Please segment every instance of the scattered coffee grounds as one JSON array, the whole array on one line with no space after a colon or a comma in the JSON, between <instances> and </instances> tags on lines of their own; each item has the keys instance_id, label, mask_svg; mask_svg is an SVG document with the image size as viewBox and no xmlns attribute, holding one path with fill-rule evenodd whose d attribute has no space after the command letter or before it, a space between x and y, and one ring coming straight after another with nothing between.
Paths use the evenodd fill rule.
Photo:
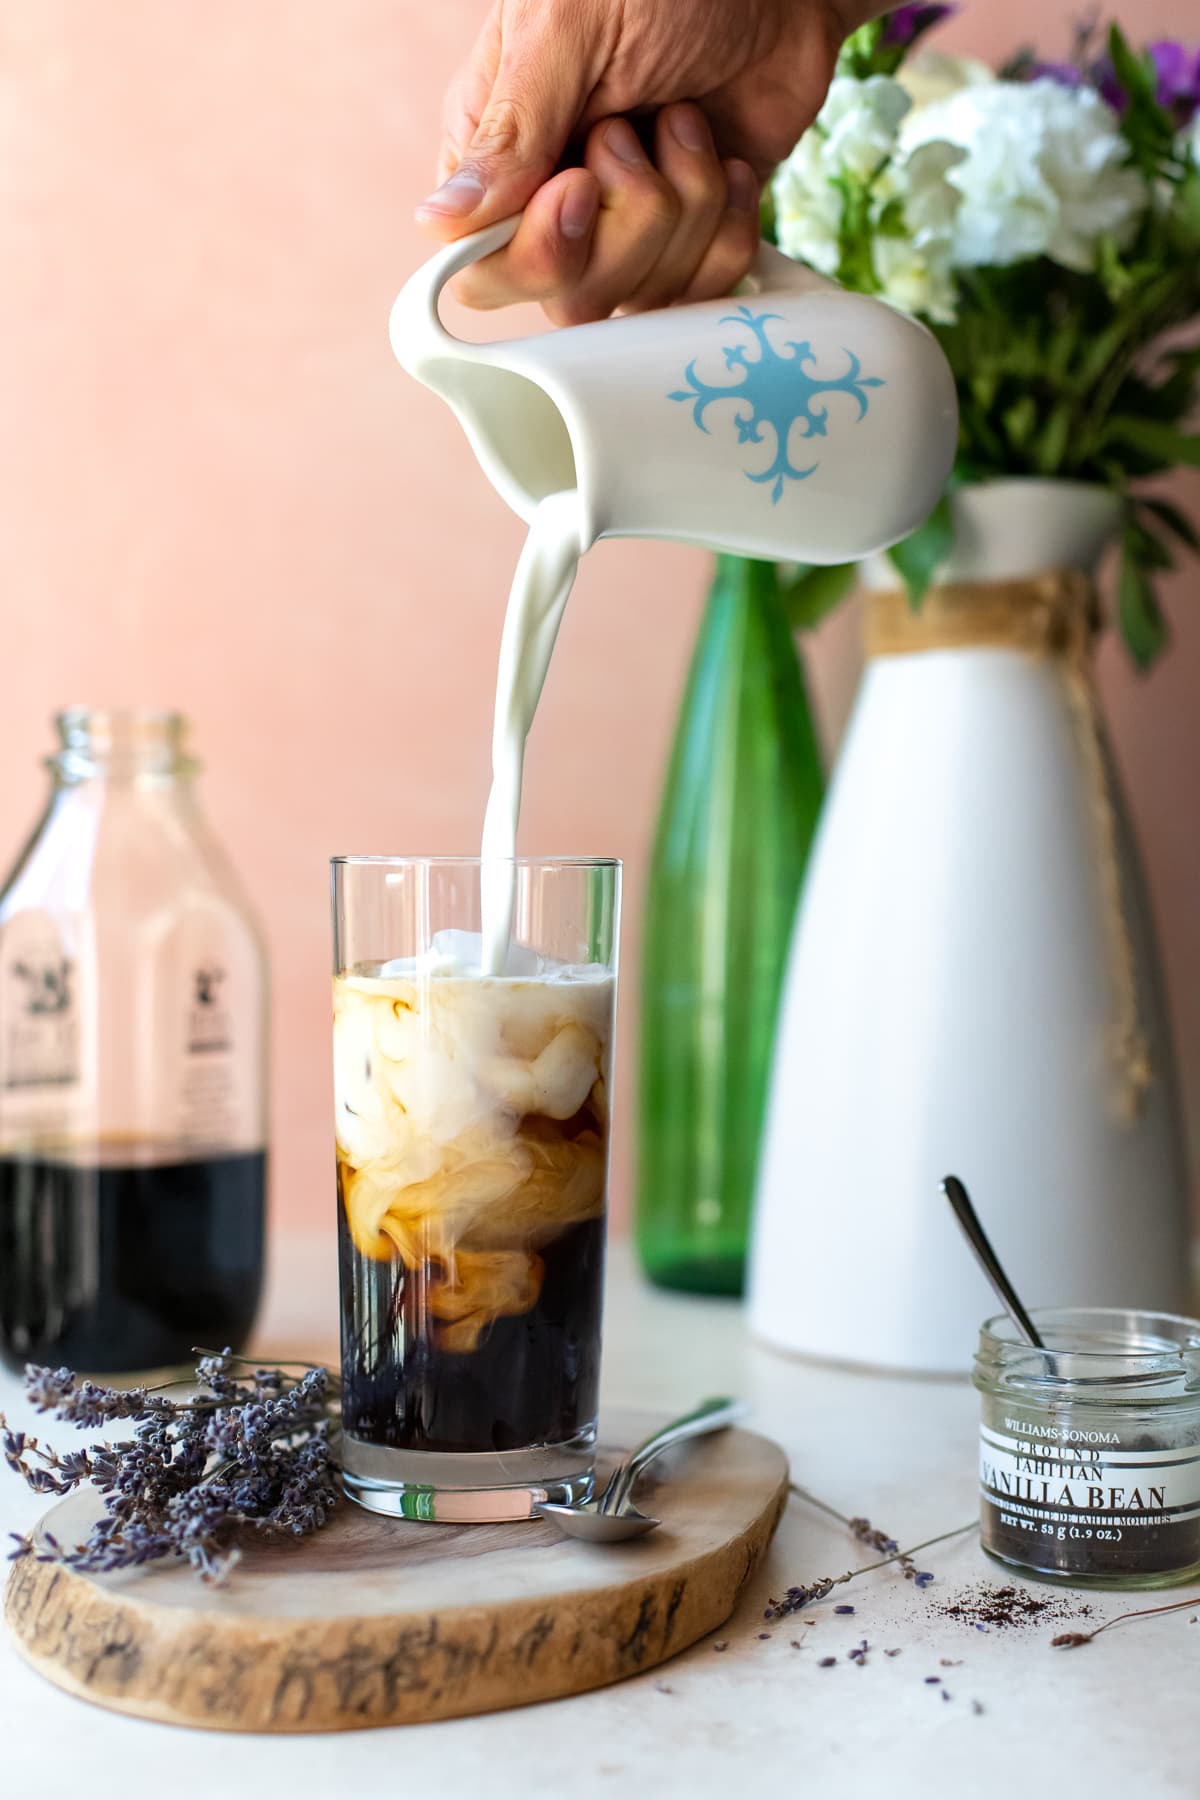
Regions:
<instances>
[{"instance_id":1,"label":"scattered coffee grounds","mask_svg":"<svg viewBox=\"0 0 1200 1800\"><path fill-rule=\"evenodd\" d=\"M941 1616L982 1629L1026 1629L1037 1624L1089 1616L1092 1608L1060 1596L1043 1597L1017 1586L980 1583L963 1590L956 1596L936 1608Z\"/></svg>"}]
</instances>

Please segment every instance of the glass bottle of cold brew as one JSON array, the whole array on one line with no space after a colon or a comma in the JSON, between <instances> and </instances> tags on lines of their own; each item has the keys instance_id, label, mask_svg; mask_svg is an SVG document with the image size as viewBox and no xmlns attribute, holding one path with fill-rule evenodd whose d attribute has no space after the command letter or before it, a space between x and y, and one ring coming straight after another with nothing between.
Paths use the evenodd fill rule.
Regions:
<instances>
[{"instance_id":1,"label":"glass bottle of cold brew","mask_svg":"<svg viewBox=\"0 0 1200 1800\"><path fill-rule=\"evenodd\" d=\"M98 1372L145 1370L189 1360L192 1346L241 1346L253 1321L262 1277L266 1154L266 959L261 937L232 871L202 820L182 717L165 712L75 710L60 715L48 807L0 894L0 1356L13 1367L32 1361Z\"/></svg>"}]
</instances>

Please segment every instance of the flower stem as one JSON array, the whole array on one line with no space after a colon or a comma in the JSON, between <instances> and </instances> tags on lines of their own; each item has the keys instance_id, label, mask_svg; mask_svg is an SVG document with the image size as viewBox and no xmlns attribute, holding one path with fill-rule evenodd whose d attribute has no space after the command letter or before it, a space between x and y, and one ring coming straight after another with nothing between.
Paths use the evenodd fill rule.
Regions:
<instances>
[{"instance_id":1,"label":"flower stem","mask_svg":"<svg viewBox=\"0 0 1200 1800\"><path fill-rule=\"evenodd\" d=\"M1189 1609L1198 1610L1200 1603L1195 1597L1164 1605L1127 1611L1089 1631L1063 1633L1051 1640L1052 1647L1072 1648L1090 1642L1104 1632L1124 1622Z\"/></svg>"}]
</instances>

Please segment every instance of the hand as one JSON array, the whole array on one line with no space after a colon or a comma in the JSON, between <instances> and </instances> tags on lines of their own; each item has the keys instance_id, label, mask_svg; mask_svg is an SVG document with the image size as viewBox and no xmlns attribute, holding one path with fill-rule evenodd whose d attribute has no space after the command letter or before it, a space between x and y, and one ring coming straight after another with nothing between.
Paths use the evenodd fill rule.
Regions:
<instances>
[{"instance_id":1,"label":"hand","mask_svg":"<svg viewBox=\"0 0 1200 1800\"><path fill-rule=\"evenodd\" d=\"M417 211L421 224L445 242L524 209L522 225L510 246L463 274L456 290L469 305L491 307L518 300L540 300L557 324L604 318L617 307L636 309L725 294L746 274L758 243L758 201L762 184L821 108L844 34L859 20L844 9L858 0L496 0L469 61L449 91L439 169L442 184ZM650 155L624 114L658 109ZM568 148L583 136L582 165L554 171Z\"/></svg>"}]
</instances>

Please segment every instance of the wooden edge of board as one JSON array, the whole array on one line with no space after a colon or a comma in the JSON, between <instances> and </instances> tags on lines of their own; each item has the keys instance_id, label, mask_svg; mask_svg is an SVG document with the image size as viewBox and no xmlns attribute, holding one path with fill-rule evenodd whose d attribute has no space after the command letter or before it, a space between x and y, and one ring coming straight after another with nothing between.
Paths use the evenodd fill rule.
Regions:
<instances>
[{"instance_id":1,"label":"wooden edge of board","mask_svg":"<svg viewBox=\"0 0 1200 1800\"><path fill-rule=\"evenodd\" d=\"M756 1517L732 1539L668 1569L606 1588L404 1615L256 1620L174 1608L138 1609L129 1599L61 1566L22 1556L14 1565L5 1590L4 1615L25 1660L47 1679L73 1695L133 1716L192 1727L247 1732L315 1732L376 1727L454 1718L574 1695L638 1674L687 1648L727 1619L771 1541L787 1499L786 1463L777 1485Z\"/></svg>"}]
</instances>

